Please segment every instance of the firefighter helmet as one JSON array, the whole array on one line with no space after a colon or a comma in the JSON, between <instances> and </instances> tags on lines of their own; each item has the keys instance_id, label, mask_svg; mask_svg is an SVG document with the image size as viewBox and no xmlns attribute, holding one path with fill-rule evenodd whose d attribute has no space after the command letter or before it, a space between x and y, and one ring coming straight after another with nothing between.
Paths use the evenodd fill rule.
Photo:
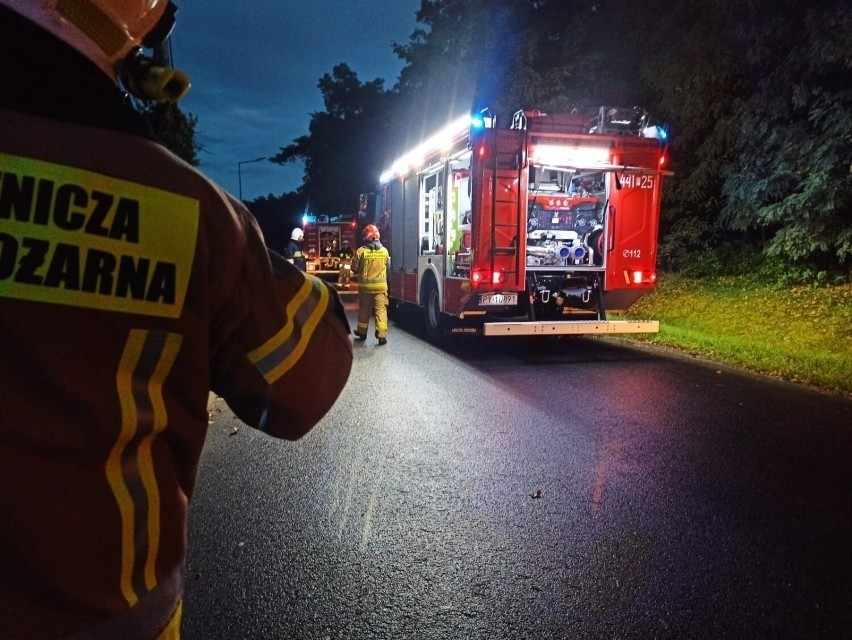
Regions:
<instances>
[{"instance_id":1,"label":"firefighter helmet","mask_svg":"<svg viewBox=\"0 0 852 640\"><path fill-rule=\"evenodd\" d=\"M130 60L139 60L141 47L157 48L167 39L174 24L175 6L170 0L0 0L0 5L6 6L40 26L87 57L116 82ZM178 99L190 86L182 72L171 72L164 81L162 67L157 67L158 78L154 82L169 84L167 97L142 95L162 99ZM146 77L142 81L148 83L153 81ZM181 95L173 96L179 90Z\"/></svg>"},{"instance_id":2,"label":"firefighter helmet","mask_svg":"<svg viewBox=\"0 0 852 640\"><path fill-rule=\"evenodd\" d=\"M291 240L298 241L302 241L304 234L301 228L298 227L293 229L291 233Z\"/></svg>"},{"instance_id":3,"label":"firefighter helmet","mask_svg":"<svg viewBox=\"0 0 852 640\"><path fill-rule=\"evenodd\" d=\"M368 224L363 231L363 239L366 241L380 240L380 233L377 227L372 224Z\"/></svg>"}]
</instances>

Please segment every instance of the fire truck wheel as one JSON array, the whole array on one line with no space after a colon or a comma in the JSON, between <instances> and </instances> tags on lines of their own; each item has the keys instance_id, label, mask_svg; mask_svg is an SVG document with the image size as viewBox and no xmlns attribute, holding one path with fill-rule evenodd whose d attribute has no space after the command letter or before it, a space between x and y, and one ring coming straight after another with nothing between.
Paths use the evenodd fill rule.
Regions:
<instances>
[{"instance_id":1,"label":"fire truck wheel","mask_svg":"<svg viewBox=\"0 0 852 640\"><path fill-rule=\"evenodd\" d=\"M425 315L426 323L426 331L428 336L431 341L437 341L441 339L443 332L439 295L437 286L434 281L428 280L424 294Z\"/></svg>"}]
</instances>

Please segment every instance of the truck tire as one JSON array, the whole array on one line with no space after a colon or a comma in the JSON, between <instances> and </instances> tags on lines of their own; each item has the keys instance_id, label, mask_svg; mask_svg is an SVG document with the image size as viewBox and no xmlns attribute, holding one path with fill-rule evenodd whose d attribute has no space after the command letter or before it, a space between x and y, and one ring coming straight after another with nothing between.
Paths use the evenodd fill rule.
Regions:
<instances>
[{"instance_id":1,"label":"truck tire","mask_svg":"<svg viewBox=\"0 0 852 640\"><path fill-rule=\"evenodd\" d=\"M423 300L425 310L425 326L427 335L430 341L435 342L439 342L443 336L443 323L442 314L440 308L440 299L437 285L431 277L426 284Z\"/></svg>"}]
</instances>

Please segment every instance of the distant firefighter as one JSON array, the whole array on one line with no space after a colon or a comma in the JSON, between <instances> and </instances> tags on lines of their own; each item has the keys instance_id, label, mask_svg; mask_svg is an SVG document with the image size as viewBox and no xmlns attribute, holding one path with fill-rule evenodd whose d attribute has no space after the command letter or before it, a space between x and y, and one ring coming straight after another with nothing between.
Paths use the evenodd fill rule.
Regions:
<instances>
[{"instance_id":1,"label":"distant firefighter","mask_svg":"<svg viewBox=\"0 0 852 640\"><path fill-rule=\"evenodd\" d=\"M350 286L351 272L351 265L353 257L353 253L348 240L344 239L342 245L335 256L339 262L338 265L338 280L337 284L339 290L348 290Z\"/></svg>"},{"instance_id":2,"label":"distant firefighter","mask_svg":"<svg viewBox=\"0 0 852 640\"><path fill-rule=\"evenodd\" d=\"M289 262L304 272L307 266L306 258L302 246L304 235L302 229L297 227L292 230L290 241L284 252L284 258Z\"/></svg>"}]
</instances>

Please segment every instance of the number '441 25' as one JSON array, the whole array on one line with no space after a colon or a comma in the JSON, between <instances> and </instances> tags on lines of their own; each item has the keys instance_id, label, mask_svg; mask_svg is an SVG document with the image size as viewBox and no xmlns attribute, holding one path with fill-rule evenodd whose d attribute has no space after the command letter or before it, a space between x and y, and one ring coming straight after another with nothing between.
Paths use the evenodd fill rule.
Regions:
<instances>
[{"instance_id":1,"label":"number '441 25'","mask_svg":"<svg viewBox=\"0 0 852 640\"><path fill-rule=\"evenodd\" d=\"M623 188L653 189L655 177L651 175L629 174L625 174L619 178Z\"/></svg>"}]
</instances>

